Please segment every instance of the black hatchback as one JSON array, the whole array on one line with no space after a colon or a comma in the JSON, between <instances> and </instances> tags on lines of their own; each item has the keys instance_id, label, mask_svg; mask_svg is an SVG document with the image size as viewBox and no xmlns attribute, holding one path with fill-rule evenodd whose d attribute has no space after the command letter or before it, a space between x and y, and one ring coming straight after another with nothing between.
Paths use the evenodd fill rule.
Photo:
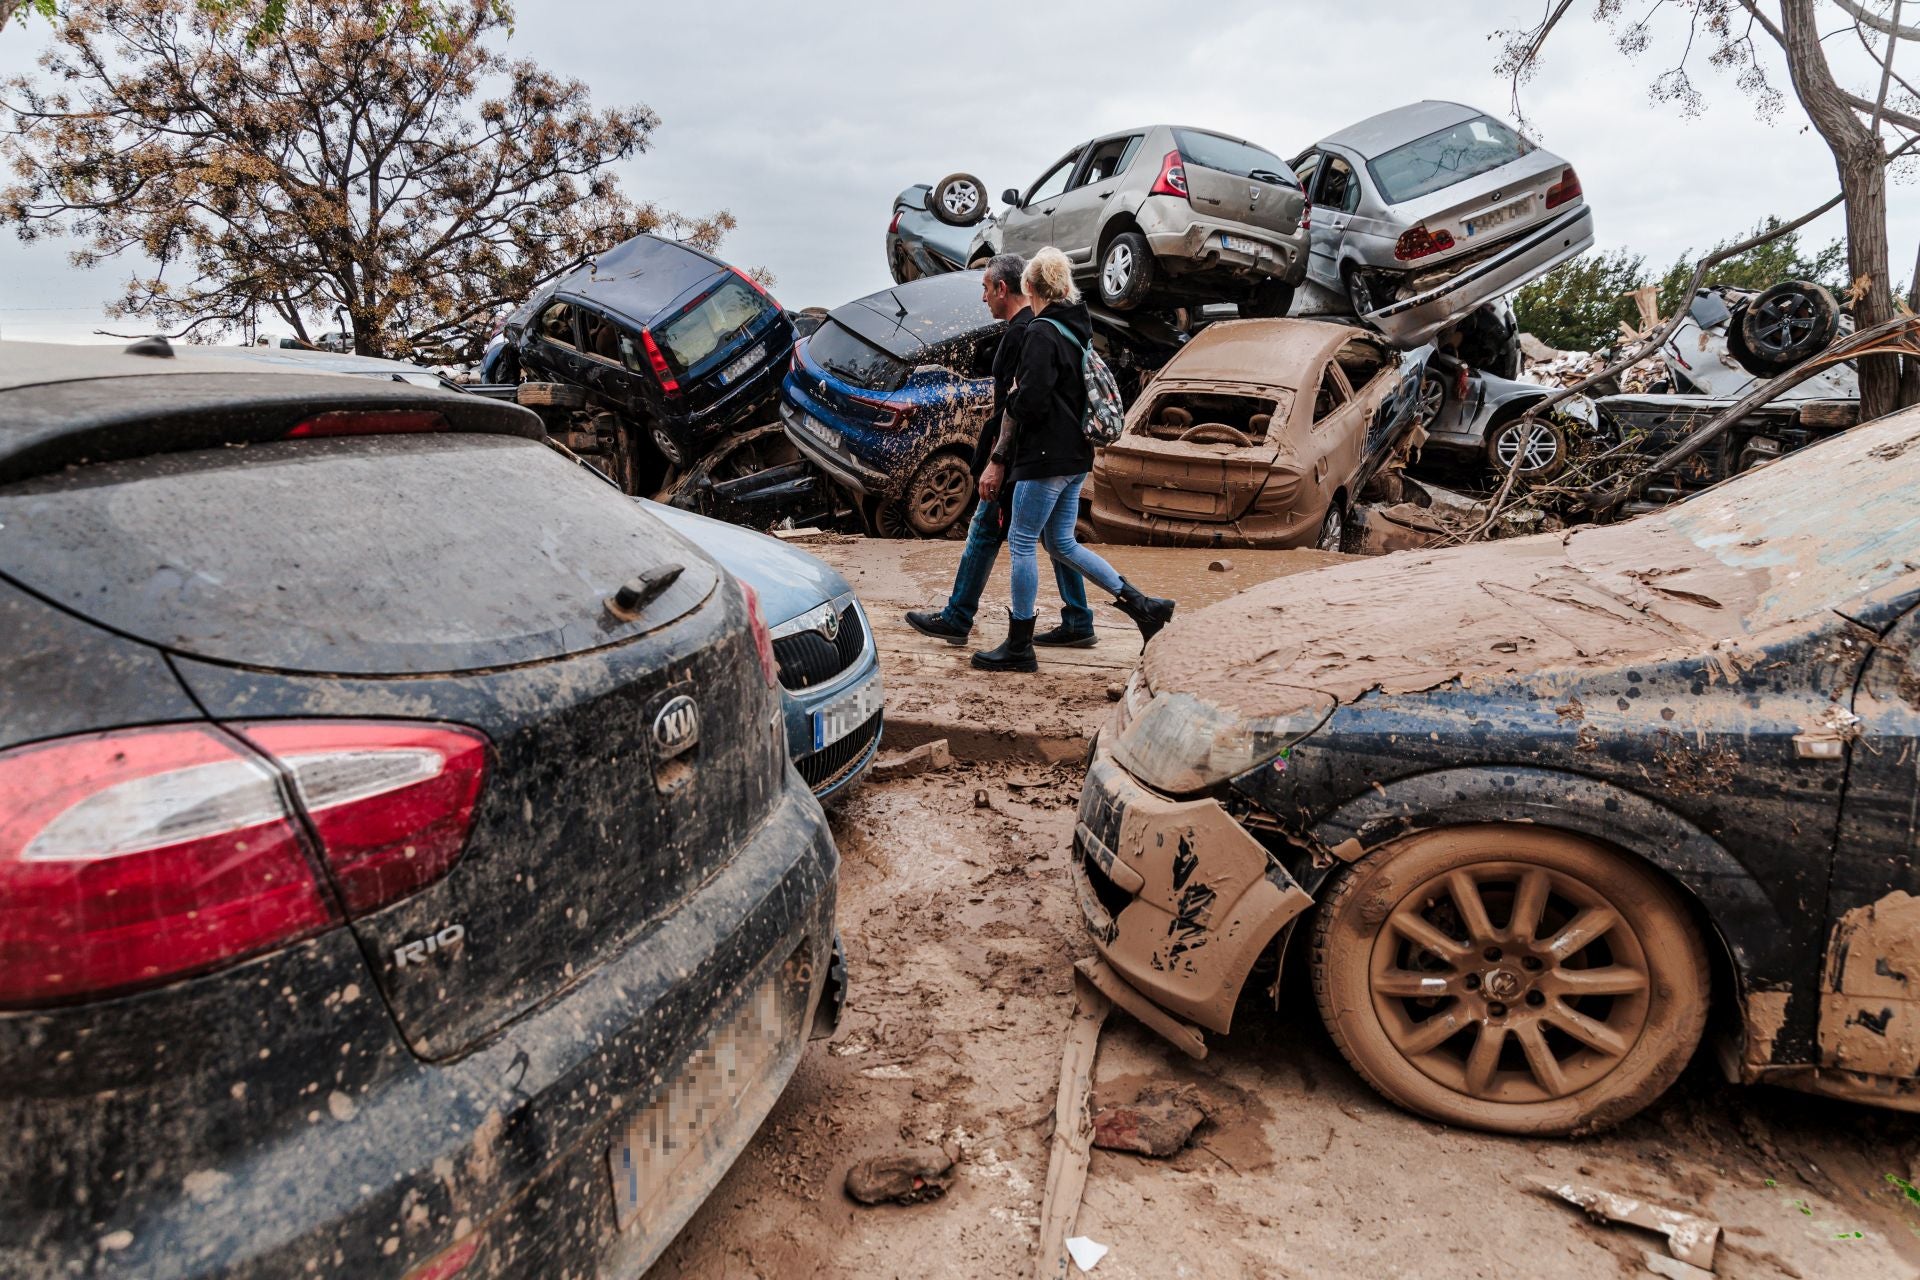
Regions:
<instances>
[{"instance_id":1,"label":"black hatchback","mask_svg":"<svg viewBox=\"0 0 1920 1280\"><path fill-rule=\"evenodd\" d=\"M744 1145L792 1073L808 1035L830 1029L841 995L834 928L837 855L820 808L787 761L772 648L755 600L688 541L547 447L532 413L487 399L356 377L241 371L149 341L123 351L0 343L0 1124L0 1276L636 1276L661 1251Z\"/></svg>"},{"instance_id":2,"label":"black hatchback","mask_svg":"<svg viewBox=\"0 0 1920 1280\"><path fill-rule=\"evenodd\" d=\"M794 342L793 324L763 286L748 275L691 246L643 234L618 245L553 283L516 311L505 326L523 376L584 388L593 402L625 418L625 431L615 448L617 479L629 493L651 488L637 474L646 468L648 445L676 467L690 464L725 431L772 419L771 409Z\"/></svg>"}]
</instances>

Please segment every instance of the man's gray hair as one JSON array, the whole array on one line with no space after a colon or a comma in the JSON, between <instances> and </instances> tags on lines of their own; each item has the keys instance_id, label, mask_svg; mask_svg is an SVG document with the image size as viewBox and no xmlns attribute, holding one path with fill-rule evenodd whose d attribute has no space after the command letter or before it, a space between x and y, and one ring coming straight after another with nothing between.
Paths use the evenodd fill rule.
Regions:
<instances>
[{"instance_id":1,"label":"man's gray hair","mask_svg":"<svg viewBox=\"0 0 1920 1280\"><path fill-rule=\"evenodd\" d=\"M1017 254L1003 253L991 258L984 269L986 282L1000 284L1011 292L1020 292L1022 276L1025 266L1024 260Z\"/></svg>"}]
</instances>

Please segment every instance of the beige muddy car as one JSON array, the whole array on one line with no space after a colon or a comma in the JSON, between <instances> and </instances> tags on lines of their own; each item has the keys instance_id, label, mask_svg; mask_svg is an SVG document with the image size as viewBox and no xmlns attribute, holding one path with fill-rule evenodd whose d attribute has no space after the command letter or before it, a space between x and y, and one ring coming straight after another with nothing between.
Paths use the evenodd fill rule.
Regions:
<instances>
[{"instance_id":1,"label":"beige muddy car","mask_svg":"<svg viewBox=\"0 0 1920 1280\"><path fill-rule=\"evenodd\" d=\"M1413 425L1426 351L1404 355L1367 330L1315 320L1269 319L1213 323L1196 336L1164 367L1135 402L1120 438L1097 455L1093 470L1091 522L1101 538L1116 543L1216 547L1349 549L1348 510L1369 479Z\"/></svg>"}]
</instances>

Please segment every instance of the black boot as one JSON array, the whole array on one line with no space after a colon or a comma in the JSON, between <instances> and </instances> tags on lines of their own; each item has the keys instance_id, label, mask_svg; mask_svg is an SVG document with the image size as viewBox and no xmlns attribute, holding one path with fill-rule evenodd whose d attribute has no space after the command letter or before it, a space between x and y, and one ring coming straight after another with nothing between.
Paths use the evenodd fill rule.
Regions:
<instances>
[{"instance_id":1,"label":"black boot","mask_svg":"<svg viewBox=\"0 0 1920 1280\"><path fill-rule=\"evenodd\" d=\"M1143 642L1148 641L1173 618L1177 602L1169 599L1146 596L1131 584L1123 580L1115 606L1133 621L1142 633Z\"/></svg>"},{"instance_id":2,"label":"black boot","mask_svg":"<svg viewBox=\"0 0 1920 1280\"><path fill-rule=\"evenodd\" d=\"M1037 661L1033 648L1035 618L1018 619L1009 614L1009 631L1007 639L996 649L972 654L972 666L989 671L1037 672Z\"/></svg>"},{"instance_id":3,"label":"black boot","mask_svg":"<svg viewBox=\"0 0 1920 1280\"><path fill-rule=\"evenodd\" d=\"M970 633L970 629L960 627L950 621L943 610L929 611L910 611L904 616L908 624L921 634L958 646L965 643Z\"/></svg>"},{"instance_id":4,"label":"black boot","mask_svg":"<svg viewBox=\"0 0 1920 1280\"><path fill-rule=\"evenodd\" d=\"M1097 645L1097 635L1090 625L1084 630L1072 630L1063 622L1059 625L1045 632L1034 634L1033 645L1040 646L1080 648L1090 648Z\"/></svg>"}]
</instances>

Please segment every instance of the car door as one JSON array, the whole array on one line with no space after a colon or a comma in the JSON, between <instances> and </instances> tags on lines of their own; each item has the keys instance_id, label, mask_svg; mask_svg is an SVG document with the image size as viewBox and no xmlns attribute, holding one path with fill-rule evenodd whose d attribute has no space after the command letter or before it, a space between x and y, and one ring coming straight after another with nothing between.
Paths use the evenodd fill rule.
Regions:
<instances>
[{"instance_id":1,"label":"car door","mask_svg":"<svg viewBox=\"0 0 1920 1280\"><path fill-rule=\"evenodd\" d=\"M1309 238L1310 245L1308 271L1308 278L1323 288L1340 289L1338 271L1334 265L1337 260L1338 234L1319 206L1321 198L1317 186L1320 171L1326 160L1326 153L1314 149L1295 159L1291 165L1312 205Z\"/></svg>"},{"instance_id":2,"label":"car door","mask_svg":"<svg viewBox=\"0 0 1920 1280\"><path fill-rule=\"evenodd\" d=\"M612 318L590 306L577 305L576 320L580 343L578 350L578 367L583 384L606 400L635 409L643 408L633 378L622 359L622 328Z\"/></svg>"},{"instance_id":3,"label":"car door","mask_svg":"<svg viewBox=\"0 0 1920 1280\"><path fill-rule=\"evenodd\" d=\"M1851 723L1839 704L1831 709L1829 724L1811 723L1794 739L1798 766L1812 773L1830 775L1835 790L1845 783L1827 898L1826 942L1818 1011L1818 1061L1822 1067L1899 1078L1920 1076L1920 827L1914 820L1920 804L1920 621L1918 610L1897 621L1869 659L1854 692Z\"/></svg>"},{"instance_id":4,"label":"car door","mask_svg":"<svg viewBox=\"0 0 1920 1280\"><path fill-rule=\"evenodd\" d=\"M535 317L532 328L532 341L527 344L525 360L533 372L552 381L583 385L579 357L579 343L575 322L576 305L569 300L557 298L547 303Z\"/></svg>"},{"instance_id":5,"label":"car door","mask_svg":"<svg viewBox=\"0 0 1920 1280\"><path fill-rule=\"evenodd\" d=\"M1340 269L1340 250L1359 207L1361 192L1360 178L1351 161L1336 152L1321 152L1314 176L1315 184L1310 190L1314 208L1311 241L1309 273L1328 287L1345 291Z\"/></svg>"},{"instance_id":6,"label":"car door","mask_svg":"<svg viewBox=\"0 0 1920 1280\"><path fill-rule=\"evenodd\" d=\"M1056 203L1052 220L1051 243L1062 251L1077 268L1092 265L1099 229L1112 196L1139 149L1144 133L1134 133L1098 140L1086 148L1084 158L1075 171L1066 193Z\"/></svg>"},{"instance_id":7,"label":"car door","mask_svg":"<svg viewBox=\"0 0 1920 1280\"><path fill-rule=\"evenodd\" d=\"M1084 150L1083 146L1076 148L1052 167L1030 188L1017 207L1009 208L1001 218L1002 250L1028 257L1052 243L1052 219L1059 201L1066 191Z\"/></svg>"},{"instance_id":8,"label":"car door","mask_svg":"<svg viewBox=\"0 0 1920 1280\"><path fill-rule=\"evenodd\" d=\"M1329 359L1317 389L1307 439L1299 446L1304 466L1302 501L1296 504L1296 512L1311 510L1324 513L1339 488L1358 467L1365 428L1360 416L1362 408L1337 362ZM1312 494L1312 507L1306 500Z\"/></svg>"}]
</instances>

